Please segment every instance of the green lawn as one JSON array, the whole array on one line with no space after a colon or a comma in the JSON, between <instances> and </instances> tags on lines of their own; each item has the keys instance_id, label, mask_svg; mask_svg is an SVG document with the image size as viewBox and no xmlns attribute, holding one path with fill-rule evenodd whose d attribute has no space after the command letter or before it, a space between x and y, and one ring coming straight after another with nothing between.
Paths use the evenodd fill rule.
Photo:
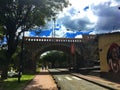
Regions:
<instances>
[{"instance_id":1,"label":"green lawn","mask_svg":"<svg viewBox=\"0 0 120 90\"><path fill-rule=\"evenodd\" d=\"M0 90L23 90L23 89L34 77L34 75L22 75L21 80L21 82L16 81L19 79L17 78L9 78L5 80L2 82L0 82Z\"/></svg>"}]
</instances>

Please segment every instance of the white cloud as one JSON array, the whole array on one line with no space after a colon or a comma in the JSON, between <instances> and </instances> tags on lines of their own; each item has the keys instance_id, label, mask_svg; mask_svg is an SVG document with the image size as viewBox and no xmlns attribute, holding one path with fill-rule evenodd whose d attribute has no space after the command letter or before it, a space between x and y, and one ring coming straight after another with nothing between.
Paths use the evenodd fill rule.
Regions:
<instances>
[{"instance_id":1,"label":"white cloud","mask_svg":"<svg viewBox=\"0 0 120 90\"><path fill-rule=\"evenodd\" d=\"M29 30L28 32L27 30L25 33L25 36L29 36L30 34Z\"/></svg>"},{"instance_id":2,"label":"white cloud","mask_svg":"<svg viewBox=\"0 0 120 90\"><path fill-rule=\"evenodd\" d=\"M82 38L82 35L78 35L74 38Z\"/></svg>"},{"instance_id":3,"label":"white cloud","mask_svg":"<svg viewBox=\"0 0 120 90\"><path fill-rule=\"evenodd\" d=\"M91 3L93 3L91 1L93 0L89 1L91 0L69 0L74 8L77 9L81 10L86 6L87 6Z\"/></svg>"},{"instance_id":4,"label":"white cloud","mask_svg":"<svg viewBox=\"0 0 120 90\"><path fill-rule=\"evenodd\" d=\"M117 7L120 6L120 0L70 0L70 1L72 5L67 8L64 9L61 13L57 15L57 18L56 23L60 24L61 26L60 30L56 30L55 32L55 36L58 37L65 37L67 32L68 33L70 34L75 32L76 31L81 31L85 32L93 30L92 31L94 32L90 32L90 34L101 33L105 33L113 31L113 26L116 26L117 28L116 32L117 31L120 30L120 17L119 19L120 13L120 9L119 12ZM53 21L52 21L48 23L50 24L45 25L49 28L53 27ZM78 35L74 38L81 38L81 35ZM51 35L47 37L52 37L52 32ZM29 33L26 33L26 35L29 35ZM69 31L67 30L68 28L69 30Z\"/></svg>"},{"instance_id":5,"label":"white cloud","mask_svg":"<svg viewBox=\"0 0 120 90\"><path fill-rule=\"evenodd\" d=\"M94 31L89 33L91 35L95 35L97 33Z\"/></svg>"},{"instance_id":6,"label":"white cloud","mask_svg":"<svg viewBox=\"0 0 120 90\"><path fill-rule=\"evenodd\" d=\"M97 32L106 32L112 30L113 30L113 26L117 26L119 30L120 26L120 19L119 21L120 12L118 10L118 5L120 6L119 2L120 2L119 0L70 0L71 4L72 2L72 6L71 6L67 9L65 9L63 16L64 17L61 17L62 24L65 25L66 28L69 28L74 31L75 30L98 30L95 32L99 33ZM87 10L83 10L87 7L89 8ZM106 30L108 31L103 31ZM107 26L107 30L106 28ZM103 16L100 16L101 15Z\"/></svg>"},{"instance_id":7,"label":"white cloud","mask_svg":"<svg viewBox=\"0 0 120 90\"><path fill-rule=\"evenodd\" d=\"M68 31L67 31L66 26L65 28L62 24L61 27L59 30L55 30L55 37L65 37L65 35ZM69 32L73 32L71 31L69 31Z\"/></svg>"}]
</instances>

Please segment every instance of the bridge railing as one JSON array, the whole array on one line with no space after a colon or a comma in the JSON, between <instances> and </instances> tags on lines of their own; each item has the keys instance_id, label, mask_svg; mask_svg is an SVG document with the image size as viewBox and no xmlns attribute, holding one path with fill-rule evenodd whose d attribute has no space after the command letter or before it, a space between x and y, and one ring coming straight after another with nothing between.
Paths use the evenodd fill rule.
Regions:
<instances>
[{"instance_id":1,"label":"bridge railing","mask_svg":"<svg viewBox=\"0 0 120 90\"><path fill-rule=\"evenodd\" d=\"M42 42L82 42L83 40L79 38L51 38L37 37L24 37L24 41L28 41L29 42L33 41Z\"/></svg>"}]
</instances>

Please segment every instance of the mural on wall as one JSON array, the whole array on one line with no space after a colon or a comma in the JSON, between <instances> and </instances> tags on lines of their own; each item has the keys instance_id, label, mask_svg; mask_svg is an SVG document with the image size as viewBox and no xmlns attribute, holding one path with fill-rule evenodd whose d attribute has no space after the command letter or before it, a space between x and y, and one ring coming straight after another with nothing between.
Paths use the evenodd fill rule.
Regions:
<instances>
[{"instance_id":1,"label":"mural on wall","mask_svg":"<svg viewBox=\"0 0 120 90\"><path fill-rule=\"evenodd\" d=\"M120 70L120 46L118 44L114 43L112 43L109 48L108 50L107 57L108 67L109 65L109 71L116 73L118 73Z\"/></svg>"}]
</instances>

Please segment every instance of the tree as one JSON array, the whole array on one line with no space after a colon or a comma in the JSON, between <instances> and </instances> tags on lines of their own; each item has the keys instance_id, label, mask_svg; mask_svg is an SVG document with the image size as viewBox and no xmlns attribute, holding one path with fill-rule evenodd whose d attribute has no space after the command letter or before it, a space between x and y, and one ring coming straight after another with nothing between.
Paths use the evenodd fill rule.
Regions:
<instances>
[{"instance_id":1,"label":"tree","mask_svg":"<svg viewBox=\"0 0 120 90\"><path fill-rule=\"evenodd\" d=\"M21 35L21 33L32 28L36 26L44 25L46 21L47 20L54 16L61 10L69 5L69 0L0 0L0 25L4 26L4 30L7 40L8 48L7 52L7 56L8 64L7 63L6 67L9 65L11 58L17 47L20 35ZM3 72L4 74L4 78L7 78L7 67L5 72L4 70ZM18 30L21 29L20 31Z\"/></svg>"},{"instance_id":2,"label":"tree","mask_svg":"<svg viewBox=\"0 0 120 90\"><path fill-rule=\"evenodd\" d=\"M4 38L4 30L3 26L0 25L0 44L3 42Z\"/></svg>"},{"instance_id":3,"label":"tree","mask_svg":"<svg viewBox=\"0 0 120 90\"><path fill-rule=\"evenodd\" d=\"M67 65L66 61L67 62L65 53L60 51L50 51L50 52L43 56L42 55L41 61L43 64L50 63L51 63L52 68L59 67L63 67L67 66L66 63Z\"/></svg>"}]
</instances>

